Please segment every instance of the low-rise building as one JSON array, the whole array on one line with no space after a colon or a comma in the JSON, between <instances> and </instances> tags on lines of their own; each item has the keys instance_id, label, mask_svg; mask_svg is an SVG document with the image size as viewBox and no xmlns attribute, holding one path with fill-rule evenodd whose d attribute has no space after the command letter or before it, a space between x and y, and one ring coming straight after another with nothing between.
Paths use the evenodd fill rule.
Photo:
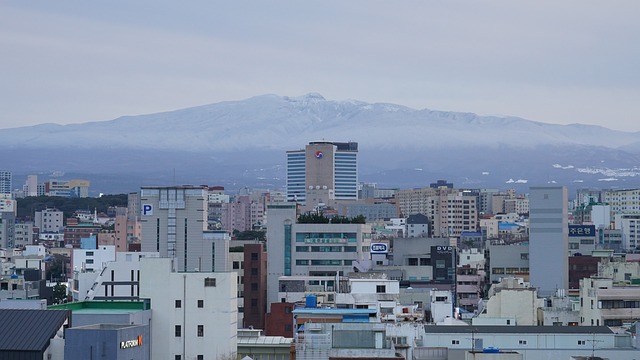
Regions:
<instances>
[{"instance_id":1,"label":"low-rise building","mask_svg":"<svg viewBox=\"0 0 640 360\"><path fill-rule=\"evenodd\" d=\"M586 326L590 325L621 326L634 323L640 319L640 286L615 286L613 280L609 278L592 277L581 281L580 292L580 307L581 324Z\"/></svg>"}]
</instances>

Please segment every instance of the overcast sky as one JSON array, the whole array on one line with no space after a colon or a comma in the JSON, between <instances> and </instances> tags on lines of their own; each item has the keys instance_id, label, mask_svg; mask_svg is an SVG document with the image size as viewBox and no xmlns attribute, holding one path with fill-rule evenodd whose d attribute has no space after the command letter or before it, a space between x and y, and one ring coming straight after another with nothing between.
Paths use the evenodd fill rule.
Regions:
<instances>
[{"instance_id":1,"label":"overcast sky","mask_svg":"<svg viewBox=\"0 0 640 360\"><path fill-rule=\"evenodd\" d=\"M120 116L159 112L229 100L238 100L268 93L294 97L315 91L332 100L356 99L368 102L390 102L421 109L473 112L483 115L512 115L543 122L595 124L626 131L640 131L640 1L371 1L169 1L157 0L63 1L19 1L0 2L0 129L50 122L64 124L113 119Z\"/></svg>"}]
</instances>

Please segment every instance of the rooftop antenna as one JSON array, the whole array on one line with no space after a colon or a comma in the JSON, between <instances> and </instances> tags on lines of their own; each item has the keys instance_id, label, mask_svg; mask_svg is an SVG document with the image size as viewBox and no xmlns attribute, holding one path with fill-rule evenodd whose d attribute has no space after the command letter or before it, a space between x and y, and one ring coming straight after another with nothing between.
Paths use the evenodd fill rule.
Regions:
<instances>
[{"instance_id":1,"label":"rooftop antenna","mask_svg":"<svg viewBox=\"0 0 640 360\"><path fill-rule=\"evenodd\" d=\"M173 184L175 187L176 183L176 171L174 166L173 171Z\"/></svg>"}]
</instances>

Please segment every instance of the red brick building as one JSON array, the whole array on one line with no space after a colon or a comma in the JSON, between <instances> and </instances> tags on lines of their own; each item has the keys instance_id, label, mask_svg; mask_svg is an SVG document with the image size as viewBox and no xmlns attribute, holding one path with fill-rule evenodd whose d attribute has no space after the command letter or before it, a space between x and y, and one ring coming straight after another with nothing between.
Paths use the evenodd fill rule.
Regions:
<instances>
[{"instance_id":1,"label":"red brick building","mask_svg":"<svg viewBox=\"0 0 640 360\"><path fill-rule=\"evenodd\" d=\"M282 336L292 338L293 336L293 314L294 304L282 302L283 303L271 303L271 312L266 315L266 322L265 335L270 336Z\"/></svg>"},{"instance_id":2,"label":"red brick building","mask_svg":"<svg viewBox=\"0 0 640 360\"><path fill-rule=\"evenodd\" d=\"M262 243L244 244L244 322L243 327L246 328L252 327L258 329L265 329L265 318L267 306L267 254Z\"/></svg>"}]
</instances>

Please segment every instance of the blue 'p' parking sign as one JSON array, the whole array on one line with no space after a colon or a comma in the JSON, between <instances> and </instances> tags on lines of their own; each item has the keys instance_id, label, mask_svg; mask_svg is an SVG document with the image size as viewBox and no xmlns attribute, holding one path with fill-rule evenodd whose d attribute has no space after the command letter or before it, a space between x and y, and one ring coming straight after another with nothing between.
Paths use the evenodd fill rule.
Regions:
<instances>
[{"instance_id":1,"label":"blue 'p' parking sign","mask_svg":"<svg viewBox=\"0 0 640 360\"><path fill-rule=\"evenodd\" d=\"M149 216L153 215L153 206L150 204L142 204L142 216Z\"/></svg>"}]
</instances>

